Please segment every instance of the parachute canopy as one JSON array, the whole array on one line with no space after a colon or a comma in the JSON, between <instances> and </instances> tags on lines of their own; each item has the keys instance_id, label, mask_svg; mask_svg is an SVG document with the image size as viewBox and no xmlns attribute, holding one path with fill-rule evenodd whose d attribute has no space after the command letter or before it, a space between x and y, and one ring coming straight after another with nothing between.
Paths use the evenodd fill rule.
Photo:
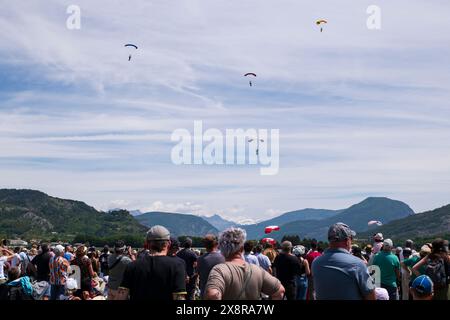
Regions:
<instances>
[{"instance_id":1,"label":"parachute canopy","mask_svg":"<svg viewBox=\"0 0 450 320\"><path fill-rule=\"evenodd\" d=\"M274 231L279 231L280 229L280 227L278 226L267 226L265 229L265 233L268 234Z\"/></svg>"},{"instance_id":2,"label":"parachute canopy","mask_svg":"<svg viewBox=\"0 0 450 320\"><path fill-rule=\"evenodd\" d=\"M374 225L381 226L382 226L382 222L380 221L372 220L368 222L368 226Z\"/></svg>"},{"instance_id":3,"label":"parachute canopy","mask_svg":"<svg viewBox=\"0 0 450 320\"><path fill-rule=\"evenodd\" d=\"M256 77L258 76L254 73L247 73L243 76L249 76L250 75Z\"/></svg>"},{"instance_id":4,"label":"parachute canopy","mask_svg":"<svg viewBox=\"0 0 450 320\"><path fill-rule=\"evenodd\" d=\"M269 243L273 245L276 243L276 242L277 241L272 238L264 238L260 241L263 243Z\"/></svg>"},{"instance_id":5,"label":"parachute canopy","mask_svg":"<svg viewBox=\"0 0 450 320\"><path fill-rule=\"evenodd\" d=\"M327 20L321 19L317 20L316 23L317 25L326 24L327 22Z\"/></svg>"},{"instance_id":6,"label":"parachute canopy","mask_svg":"<svg viewBox=\"0 0 450 320\"><path fill-rule=\"evenodd\" d=\"M125 47L134 47L137 51L138 47L136 45L132 44L125 44Z\"/></svg>"}]
</instances>

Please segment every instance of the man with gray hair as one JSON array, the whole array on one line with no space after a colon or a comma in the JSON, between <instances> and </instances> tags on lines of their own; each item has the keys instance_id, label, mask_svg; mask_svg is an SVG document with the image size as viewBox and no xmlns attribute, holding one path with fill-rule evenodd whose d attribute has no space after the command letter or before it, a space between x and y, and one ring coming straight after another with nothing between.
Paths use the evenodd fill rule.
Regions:
<instances>
[{"instance_id":1,"label":"man with gray hair","mask_svg":"<svg viewBox=\"0 0 450 320\"><path fill-rule=\"evenodd\" d=\"M352 240L356 233L343 223L336 223L329 228L328 232L329 248L319 257L314 260L312 264L312 271L316 295L316 300L376 300L375 287L369 274L367 267L363 261L350 253L352 245Z\"/></svg>"},{"instance_id":2,"label":"man with gray hair","mask_svg":"<svg viewBox=\"0 0 450 320\"><path fill-rule=\"evenodd\" d=\"M243 256L244 246L246 238L246 234L245 230L238 228L229 228L219 235L219 250L225 258L225 262L214 266L209 275L205 288L205 300L257 300L261 299L261 293L269 296L274 300L281 300L284 295L284 289L279 280L269 274L268 272L256 265L246 263Z\"/></svg>"},{"instance_id":3,"label":"man with gray hair","mask_svg":"<svg viewBox=\"0 0 450 320\"><path fill-rule=\"evenodd\" d=\"M150 228L147 234L144 247L149 250L149 254L140 258L127 265L122 282L119 288L117 300L124 300L128 299L138 301L151 300L162 301L179 300L184 299L186 294L185 267L182 262L167 255L170 245L170 232L163 226L158 225Z\"/></svg>"},{"instance_id":4,"label":"man with gray hair","mask_svg":"<svg viewBox=\"0 0 450 320\"><path fill-rule=\"evenodd\" d=\"M52 300L60 300L60 296L64 294L65 289L65 285L68 275L69 262L63 257L64 253L64 247L61 245L56 245L53 250L54 256L50 258L49 264L50 274L51 295L50 298Z\"/></svg>"}]
</instances>

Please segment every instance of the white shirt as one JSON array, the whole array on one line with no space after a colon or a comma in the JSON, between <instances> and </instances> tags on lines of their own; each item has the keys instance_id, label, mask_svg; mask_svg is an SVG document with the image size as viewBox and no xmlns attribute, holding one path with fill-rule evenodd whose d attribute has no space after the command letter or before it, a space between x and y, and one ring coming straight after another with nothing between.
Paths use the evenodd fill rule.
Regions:
<instances>
[{"instance_id":1,"label":"white shirt","mask_svg":"<svg viewBox=\"0 0 450 320\"><path fill-rule=\"evenodd\" d=\"M4 273L4 266L7 261L7 257L5 256L1 256L0 259L0 279L4 279L5 278Z\"/></svg>"}]
</instances>

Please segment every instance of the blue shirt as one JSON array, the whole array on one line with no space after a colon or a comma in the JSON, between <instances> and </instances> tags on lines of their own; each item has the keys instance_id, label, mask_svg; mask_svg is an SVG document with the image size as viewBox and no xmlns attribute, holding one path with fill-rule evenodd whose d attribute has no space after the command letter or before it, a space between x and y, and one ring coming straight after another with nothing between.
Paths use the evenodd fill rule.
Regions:
<instances>
[{"instance_id":1,"label":"blue shirt","mask_svg":"<svg viewBox=\"0 0 450 320\"><path fill-rule=\"evenodd\" d=\"M265 270L268 271L271 266L271 264L270 259L266 256L260 253L259 252L256 256L260 266L261 267Z\"/></svg>"},{"instance_id":2,"label":"blue shirt","mask_svg":"<svg viewBox=\"0 0 450 320\"><path fill-rule=\"evenodd\" d=\"M317 300L361 300L376 288L369 274L367 267L362 260L354 256L344 249L339 248L337 249L329 249L321 256L315 259L312 264L312 271L315 291Z\"/></svg>"},{"instance_id":3,"label":"blue shirt","mask_svg":"<svg viewBox=\"0 0 450 320\"><path fill-rule=\"evenodd\" d=\"M259 262L256 256L252 254L244 254L244 258L246 262L250 264L254 264L259 266Z\"/></svg>"}]
</instances>

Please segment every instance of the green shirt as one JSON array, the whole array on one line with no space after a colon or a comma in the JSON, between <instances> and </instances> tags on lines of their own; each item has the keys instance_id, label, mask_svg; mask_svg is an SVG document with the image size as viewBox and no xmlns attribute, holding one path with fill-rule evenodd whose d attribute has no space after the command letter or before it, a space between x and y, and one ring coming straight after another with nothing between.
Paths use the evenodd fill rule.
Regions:
<instances>
[{"instance_id":1,"label":"green shirt","mask_svg":"<svg viewBox=\"0 0 450 320\"><path fill-rule=\"evenodd\" d=\"M412 269L416 263L417 264L421 259L421 258L417 256L412 256L409 258L404 260L403 262L408 268ZM418 270L421 275L424 274L427 266L426 264L420 267L419 270ZM417 276L413 273L411 275L411 281L413 281Z\"/></svg>"},{"instance_id":2,"label":"green shirt","mask_svg":"<svg viewBox=\"0 0 450 320\"><path fill-rule=\"evenodd\" d=\"M391 253L392 252L380 251L374 258L373 264L378 266L380 268L381 276L381 284L392 287L397 287L397 277L395 269L398 269L400 272L400 262L397 256Z\"/></svg>"}]
</instances>

